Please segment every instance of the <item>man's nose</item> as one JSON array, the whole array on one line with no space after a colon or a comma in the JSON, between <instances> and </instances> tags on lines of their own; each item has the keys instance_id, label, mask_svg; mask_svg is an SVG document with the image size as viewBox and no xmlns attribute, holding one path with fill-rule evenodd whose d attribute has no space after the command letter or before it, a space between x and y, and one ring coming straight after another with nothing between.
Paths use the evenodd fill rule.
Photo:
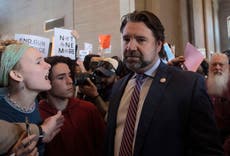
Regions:
<instances>
[{"instance_id":1,"label":"man's nose","mask_svg":"<svg viewBox=\"0 0 230 156\"><path fill-rule=\"evenodd\" d=\"M130 40L127 46L127 50L132 50L130 51L134 50L137 50L137 47L136 42L133 38L132 40Z\"/></svg>"},{"instance_id":2,"label":"man's nose","mask_svg":"<svg viewBox=\"0 0 230 156\"><path fill-rule=\"evenodd\" d=\"M72 84L73 82L72 78L71 77L67 77L67 81L66 79L67 84Z\"/></svg>"},{"instance_id":3,"label":"man's nose","mask_svg":"<svg viewBox=\"0 0 230 156\"><path fill-rule=\"evenodd\" d=\"M218 71L219 70L223 68L222 67L220 64L216 64L215 67Z\"/></svg>"}]
</instances>

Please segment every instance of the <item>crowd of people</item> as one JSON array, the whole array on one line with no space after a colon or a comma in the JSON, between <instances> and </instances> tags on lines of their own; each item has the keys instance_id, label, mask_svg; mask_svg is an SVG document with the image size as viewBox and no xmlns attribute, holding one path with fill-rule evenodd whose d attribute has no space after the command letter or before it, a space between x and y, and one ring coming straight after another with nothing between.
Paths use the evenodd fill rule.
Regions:
<instances>
[{"instance_id":1,"label":"crowd of people","mask_svg":"<svg viewBox=\"0 0 230 156\"><path fill-rule=\"evenodd\" d=\"M196 72L187 71L183 64L185 60L182 55L166 63L161 60L166 58L163 47L165 40L164 27L156 15L148 11L135 11L122 17L120 29L123 45L123 60L116 56L106 58L93 54L86 55L83 63L84 71L75 61L63 56L51 56L44 59L39 51L25 44L14 41L1 43L0 82L1 87L0 106L0 155L33 156L58 156L69 155L92 156L147 156L151 155L162 156L230 156L230 49L220 53L214 53L211 57L210 61L204 60Z\"/></svg>"}]
</instances>

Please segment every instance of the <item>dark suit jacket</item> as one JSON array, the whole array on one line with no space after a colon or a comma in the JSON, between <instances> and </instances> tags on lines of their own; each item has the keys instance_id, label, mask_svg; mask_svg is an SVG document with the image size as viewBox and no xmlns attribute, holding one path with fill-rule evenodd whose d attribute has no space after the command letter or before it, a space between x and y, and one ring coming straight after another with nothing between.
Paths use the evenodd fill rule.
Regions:
<instances>
[{"instance_id":1,"label":"dark suit jacket","mask_svg":"<svg viewBox=\"0 0 230 156\"><path fill-rule=\"evenodd\" d=\"M134 151L134 156L219 156L223 154L218 132L215 124L212 105L206 91L204 80L202 77L195 73L178 70L161 63L153 80L143 106L138 126ZM107 129L106 152L107 156L114 156L114 140L116 129L116 123L117 113L121 98L128 81L132 75L128 75L121 80L120 80L114 85L109 111L107 125ZM166 82L160 82L160 78L166 78Z\"/></svg>"}]
</instances>

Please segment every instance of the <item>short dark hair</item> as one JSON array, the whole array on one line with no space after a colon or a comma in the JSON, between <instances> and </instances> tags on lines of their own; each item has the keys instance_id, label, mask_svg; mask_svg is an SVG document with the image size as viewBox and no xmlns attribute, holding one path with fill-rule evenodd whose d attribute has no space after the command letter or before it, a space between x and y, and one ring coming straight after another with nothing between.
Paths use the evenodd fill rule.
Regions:
<instances>
[{"instance_id":1,"label":"short dark hair","mask_svg":"<svg viewBox=\"0 0 230 156\"><path fill-rule=\"evenodd\" d=\"M226 54L229 60L229 65L230 63L230 49L226 49L228 50L224 50L222 53Z\"/></svg>"},{"instance_id":2,"label":"short dark hair","mask_svg":"<svg viewBox=\"0 0 230 156\"><path fill-rule=\"evenodd\" d=\"M86 70L87 72L90 68L90 64L92 56L93 57L100 57L100 55L94 54L89 54L85 56L83 63L84 67Z\"/></svg>"},{"instance_id":3,"label":"short dark hair","mask_svg":"<svg viewBox=\"0 0 230 156\"><path fill-rule=\"evenodd\" d=\"M52 74L52 70L55 65L59 63L63 63L68 65L69 69L70 69L72 78L75 78L73 77L74 75L75 61L69 58L70 57L58 56L52 56L45 58L45 62L49 63L51 66L49 74L49 78L51 81Z\"/></svg>"},{"instance_id":4,"label":"short dark hair","mask_svg":"<svg viewBox=\"0 0 230 156\"><path fill-rule=\"evenodd\" d=\"M135 11L131 13L127 14L122 17L122 22L120 28L120 32L123 33L124 28L128 22L142 22L152 31L153 35L156 39L158 41L162 41L163 44L165 40L164 30L165 30L158 17L151 12L147 11L143 10L145 11Z\"/></svg>"}]
</instances>

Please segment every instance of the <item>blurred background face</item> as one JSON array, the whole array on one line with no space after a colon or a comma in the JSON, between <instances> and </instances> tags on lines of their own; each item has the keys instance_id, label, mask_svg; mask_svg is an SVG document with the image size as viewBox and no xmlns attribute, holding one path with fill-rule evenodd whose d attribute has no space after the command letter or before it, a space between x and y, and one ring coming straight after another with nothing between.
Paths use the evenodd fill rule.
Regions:
<instances>
[{"instance_id":1,"label":"blurred background face","mask_svg":"<svg viewBox=\"0 0 230 156\"><path fill-rule=\"evenodd\" d=\"M127 67L132 70L136 72L143 72L147 70L152 67L152 65L156 63L156 62L159 58L158 54L160 51L162 45L161 41L157 42L151 30L142 22L128 22L124 28L123 33L122 31L123 41L123 49L124 61Z\"/></svg>"},{"instance_id":2,"label":"blurred background face","mask_svg":"<svg viewBox=\"0 0 230 156\"><path fill-rule=\"evenodd\" d=\"M41 53L35 49L33 48L29 48L23 55L18 64L18 70L21 74L23 77L23 81L25 85L25 87L31 90L43 91L48 90L51 88L50 79L49 81L48 77L50 66L49 64L45 62L43 57Z\"/></svg>"},{"instance_id":3,"label":"blurred background face","mask_svg":"<svg viewBox=\"0 0 230 156\"><path fill-rule=\"evenodd\" d=\"M105 77L107 76L102 76L101 79L101 84L102 88L106 88L109 87L109 88L113 86L113 85L116 81L116 75L111 75L113 76Z\"/></svg>"},{"instance_id":4,"label":"blurred background face","mask_svg":"<svg viewBox=\"0 0 230 156\"><path fill-rule=\"evenodd\" d=\"M218 56L213 56L211 60L210 65L208 79L207 83L208 89L208 93L212 95L216 95L221 96L226 89L227 89L229 80L229 66L227 57L220 56L216 55Z\"/></svg>"},{"instance_id":5,"label":"blurred background face","mask_svg":"<svg viewBox=\"0 0 230 156\"><path fill-rule=\"evenodd\" d=\"M92 57L90 61L89 66L90 72L94 72L96 68L97 68L99 63L102 59L101 57Z\"/></svg>"},{"instance_id":6,"label":"blurred background face","mask_svg":"<svg viewBox=\"0 0 230 156\"><path fill-rule=\"evenodd\" d=\"M52 68L51 79L51 83L52 87L48 94L50 94L55 97L60 98L69 98L73 96L74 91L73 82L71 77L71 73L69 68L67 64L63 63L58 63Z\"/></svg>"},{"instance_id":7,"label":"blurred background face","mask_svg":"<svg viewBox=\"0 0 230 156\"><path fill-rule=\"evenodd\" d=\"M213 56L211 61L210 64L210 71L215 75L221 75L225 72L228 72L229 68L228 60L226 56L226 58L220 55L221 56L217 55L215 56Z\"/></svg>"},{"instance_id":8,"label":"blurred background face","mask_svg":"<svg viewBox=\"0 0 230 156\"><path fill-rule=\"evenodd\" d=\"M79 65L75 65L75 73L78 74L82 73L82 71Z\"/></svg>"}]
</instances>

